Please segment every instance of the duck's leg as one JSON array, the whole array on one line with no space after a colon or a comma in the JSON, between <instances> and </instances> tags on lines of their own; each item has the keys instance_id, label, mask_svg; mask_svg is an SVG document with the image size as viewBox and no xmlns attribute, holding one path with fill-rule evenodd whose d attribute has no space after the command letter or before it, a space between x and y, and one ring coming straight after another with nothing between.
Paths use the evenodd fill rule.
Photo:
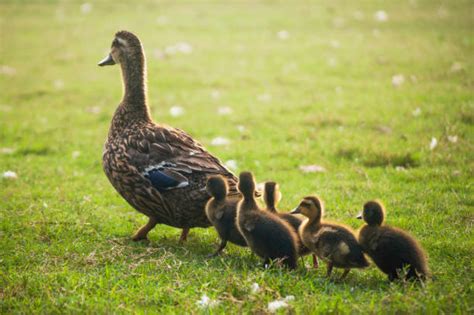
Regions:
<instances>
[{"instance_id":1,"label":"duck's leg","mask_svg":"<svg viewBox=\"0 0 474 315\"><path fill-rule=\"evenodd\" d=\"M313 268L316 269L319 267L319 264L317 256L314 254L312 255L313 259Z\"/></svg>"},{"instance_id":2,"label":"duck's leg","mask_svg":"<svg viewBox=\"0 0 474 315\"><path fill-rule=\"evenodd\" d=\"M343 274L342 275L339 280L343 280L347 275L350 271L349 267L348 269L345 269Z\"/></svg>"},{"instance_id":3,"label":"duck's leg","mask_svg":"<svg viewBox=\"0 0 474 315\"><path fill-rule=\"evenodd\" d=\"M331 275L332 270L333 268L333 264L330 262L328 262L327 265L327 272L326 276L329 278Z\"/></svg>"},{"instance_id":4,"label":"duck's leg","mask_svg":"<svg viewBox=\"0 0 474 315\"><path fill-rule=\"evenodd\" d=\"M214 257L220 254L225 247L226 247L227 241L228 240L221 240L221 242L219 246L216 251L212 254L208 255L209 258Z\"/></svg>"},{"instance_id":5,"label":"duck's leg","mask_svg":"<svg viewBox=\"0 0 474 315\"><path fill-rule=\"evenodd\" d=\"M132 238L133 241L136 241L147 240L147 235L151 229L152 230L155 227L158 222L155 218L151 217L149 217L149 221L143 226L138 230Z\"/></svg>"},{"instance_id":6,"label":"duck's leg","mask_svg":"<svg viewBox=\"0 0 474 315\"><path fill-rule=\"evenodd\" d=\"M190 228L183 228L179 241L180 244L184 243L187 239L187 238Z\"/></svg>"}]
</instances>

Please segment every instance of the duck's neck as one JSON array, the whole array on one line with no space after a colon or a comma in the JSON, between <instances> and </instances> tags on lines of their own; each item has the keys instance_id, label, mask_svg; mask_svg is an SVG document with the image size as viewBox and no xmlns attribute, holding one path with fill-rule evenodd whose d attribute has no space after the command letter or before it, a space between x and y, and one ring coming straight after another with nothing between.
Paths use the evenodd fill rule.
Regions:
<instances>
[{"instance_id":1,"label":"duck's neck","mask_svg":"<svg viewBox=\"0 0 474 315\"><path fill-rule=\"evenodd\" d=\"M308 217L306 224L307 227L313 229L319 229L319 228L321 225L321 215L319 214L314 214L310 217Z\"/></svg>"},{"instance_id":2,"label":"duck's neck","mask_svg":"<svg viewBox=\"0 0 474 315\"><path fill-rule=\"evenodd\" d=\"M147 94L146 71L145 57L143 53L136 55L133 59L127 60L121 63L122 74L124 90L124 94L121 107L125 114L136 119L145 120L151 120L147 100Z\"/></svg>"},{"instance_id":3,"label":"duck's neck","mask_svg":"<svg viewBox=\"0 0 474 315\"><path fill-rule=\"evenodd\" d=\"M255 199L253 198L245 198L244 196L243 203L245 206L244 208L249 210L253 210L258 209L258 206Z\"/></svg>"}]
</instances>

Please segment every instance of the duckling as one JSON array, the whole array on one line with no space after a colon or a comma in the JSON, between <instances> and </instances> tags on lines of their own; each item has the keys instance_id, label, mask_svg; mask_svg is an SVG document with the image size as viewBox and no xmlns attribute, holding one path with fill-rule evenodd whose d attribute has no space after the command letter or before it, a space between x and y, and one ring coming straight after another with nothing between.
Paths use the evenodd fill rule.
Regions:
<instances>
[{"instance_id":1,"label":"duckling","mask_svg":"<svg viewBox=\"0 0 474 315\"><path fill-rule=\"evenodd\" d=\"M318 197L312 196L304 198L296 209L290 213L300 213L308 218L301 225L299 229L299 234L304 245L314 252L320 258L328 264L327 277L331 275L333 267L344 268L344 272L340 279L344 279L352 268L363 268L368 266L369 264L364 255L362 248L358 243L354 233L350 228L336 223L323 222L322 220L324 209L322 201Z\"/></svg>"},{"instance_id":2,"label":"duckling","mask_svg":"<svg viewBox=\"0 0 474 315\"><path fill-rule=\"evenodd\" d=\"M211 196L210 200L207 203L205 208L207 217L214 227L219 235L221 242L217 249L210 257L218 256L225 247L228 241L240 246L246 247L247 243L236 226L235 217L236 219L237 205L241 198L233 197L227 197L228 191L228 185L226 180L222 176L216 175L218 176L212 176L208 179L206 187L207 191Z\"/></svg>"},{"instance_id":3,"label":"duckling","mask_svg":"<svg viewBox=\"0 0 474 315\"><path fill-rule=\"evenodd\" d=\"M293 229L298 236L297 241L298 255L302 256L310 254L312 252L307 247L303 245L301 240L298 234L298 230L303 220L296 216L289 213L284 213L278 212L277 207L282 195L277 182L271 181L265 182L263 197L266 206L265 210L275 214L283 220L290 224ZM313 253L313 264L314 268L318 268L318 263L317 256Z\"/></svg>"},{"instance_id":4,"label":"duckling","mask_svg":"<svg viewBox=\"0 0 474 315\"><path fill-rule=\"evenodd\" d=\"M365 203L363 211L357 218L363 219L367 224L362 227L359 232L359 242L365 251L381 271L388 275L389 282L399 278L401 269L407 268L406 279L415 279L424 280L429 276L429 272L425 252L416 240L411 235L400 229L384 225L385 211L384 207L380 201L370 201Z\"/></svg>"},{"instance_id":5,"label":"duckling","mask_svg":"<svg viewBox=\"0 0 474 315\"><path fill-rule=\"evenodd\" d=\"M259 256L264 259L264 266L268 264L271 260L276 260L280 261L286 266L291 269L297 268L297 235L289 224L270 212L264 211L259 207L255 199L255 181L251 172L241 172L239 179L238 188L243 197L239 203L237 209L237 216L236 220L237 226L252 251Z\"/></svg>"}]
</instances>

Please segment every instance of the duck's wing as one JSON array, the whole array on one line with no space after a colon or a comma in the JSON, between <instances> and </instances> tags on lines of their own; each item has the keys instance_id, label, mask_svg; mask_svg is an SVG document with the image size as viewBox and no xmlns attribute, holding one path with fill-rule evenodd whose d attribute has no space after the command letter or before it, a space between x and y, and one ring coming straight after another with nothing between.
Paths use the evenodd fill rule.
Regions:
<instances>
[{"instance_id":1,"label":"duck's wing","mask_svg":"<svg viewBox=\"0 0 474 315\"><path fill-rule=\"evenodd\" d=\"M227 178L231 192L235 192L237 179L216 157L211 154L199 143L182 130L163 126L154 125L140 130L140 136L132 140L129 144L127 154L131 162L143 176L149 180L155 188L161 191L186 187L191 185L190 179L206 177L210 175L219 174Z\"/></svg>"}]
</instances>

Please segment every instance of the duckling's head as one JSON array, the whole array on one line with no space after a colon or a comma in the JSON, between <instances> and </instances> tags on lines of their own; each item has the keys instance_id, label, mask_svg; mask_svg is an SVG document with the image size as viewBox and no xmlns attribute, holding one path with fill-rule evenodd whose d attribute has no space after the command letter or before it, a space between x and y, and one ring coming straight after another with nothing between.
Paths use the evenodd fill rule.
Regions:
<instances>
[{"instance_id":1,"label":"duckling's head","mask_svg":"<svg viewBox=\"0 0 474 315\"><path fill-rule=\"evenodd\" d=\"M281 193L279 189L279 185L275 182L271 181L265 183L263 198L266 205L269 210L275 211L277 209L275 209L277 205L281 199Z\"/></svg>"},{"instance_id":2,"label":"duckling's head","mask_svg":"<svg viewBox=\"0 0 474 315\"><path fill-rule=\"evenodd\" d=\"M324 205L322 201L319 197L315 196L308 196L303 199L300 203L297 208L296 208L290 213L293 214L297 214L299 213L311 219L312 218L319 220L323 215L324 209Z\"/></svg>"},{"instance_id":3,"label":"duckling's head","mask_svg":"<svg viewBox=\"0 0 474 315\"><path fill-rule=\"evenodd\" d=\"M123 63L125 63L130 60L143 60L144 57L143 50L141 43L138 37L132 33L127 31L120 31L116 33L111 46L111 50L108 56L98 63L99 66L113 65Z\"/></svg>"},{"instance_id":4,"label":"duckling's head","mask_svg":"<svg viewBox=\"0 0 474 315\"><path fill-rule=\"evenodd\" d=\"M376 201L369 201L364 204L364 208L361 215L358 216L359 219L363 219L368 225L380 225L383 223L385 215L385 209L383 205L380 201L374 200Z\"/></svg>"},{"instance_id":5,"label":"duckling's head","mask_svg":"<svg viewBox=\"0 0 474 315\"><path fill-rule=\"evenodd\" d=\"M238 190L241 192L245 199L253 199L254 197L255 188L256 186L254 177L252 173L250 172L241 172L239 177Z\"/></svg>"},{"instance_id":6,"label":"duckling's head","mask_svg":"<svg viewBox=\"0 0 474 315\"><path fill-rule=\"evenodd\" d=\"M214 198L217 200L222 200L226 198L227 193L228 189L227 182L222 176L218 175L219 176L211 176L208 180L206 185L206 189L209 194Z\"/></svg>"}]
</instances>

